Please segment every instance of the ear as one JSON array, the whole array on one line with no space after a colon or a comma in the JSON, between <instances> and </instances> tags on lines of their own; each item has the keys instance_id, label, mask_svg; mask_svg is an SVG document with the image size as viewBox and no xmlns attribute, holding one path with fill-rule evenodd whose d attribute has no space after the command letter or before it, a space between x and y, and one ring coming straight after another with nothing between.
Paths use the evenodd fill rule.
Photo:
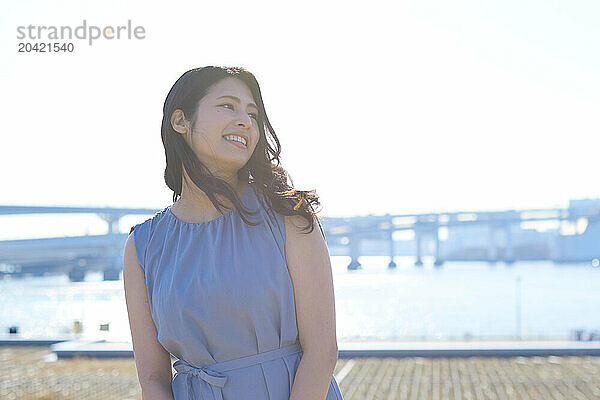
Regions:
<instances>
[{"instance_id":1,"label":"ear","mask_svg":"<svg viewBox=\"0 0 600 400\"><path fill-rule=\"evenodd\" d=\"M182 110L176 109L172 113L170 122L174 130L179 133L184 134L191 132L191 128Z\"/></svg>"}]
</instances>

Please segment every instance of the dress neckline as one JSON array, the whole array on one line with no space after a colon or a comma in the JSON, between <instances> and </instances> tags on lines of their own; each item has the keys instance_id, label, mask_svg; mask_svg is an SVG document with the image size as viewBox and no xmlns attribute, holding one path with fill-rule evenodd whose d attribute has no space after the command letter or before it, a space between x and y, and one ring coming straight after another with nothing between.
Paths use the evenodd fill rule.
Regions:
<instances>
[{"instance_id":1,"label":"dress neckline","mask_svg":"<svg viewBox=\"0 0 600 400\"><path fill-rule=\"evenodd\" d=\"M190 222L184 221L175 216L171 210L171 205L166 207L166 215L171 219L178 223L185 225L196 226L206 225L217 222L226 218L230 216L236 210L235 206L230 210L224 214L210 220L201 222ZM246 188L240 197L240 200L244 201L244 199L248 194L251 190L252 183L248 183Z\"/></svg>"}]
</instances>

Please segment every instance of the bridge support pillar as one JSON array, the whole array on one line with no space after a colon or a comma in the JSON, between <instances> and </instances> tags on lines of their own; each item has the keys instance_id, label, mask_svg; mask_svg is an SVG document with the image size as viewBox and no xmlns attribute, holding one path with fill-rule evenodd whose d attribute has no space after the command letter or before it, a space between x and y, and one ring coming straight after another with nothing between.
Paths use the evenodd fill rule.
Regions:
<instances>
[{"instance_id":1,"label":"bridge support pillar","mask_svg":"<svg viewBox=\"0 0 600 400\"><path fill-rule=\"evenodd\" d=\"M440 246L439 233L439 229L435 228L434 234L435 248L435 257L434 266L438 267L443 265L444 261L440 258Z\"/></svg>"},{"instance_id":2,"label":"bridge support pillar","mask_svg":"<svg viewBox=\"0 0 600 400\"><path fill-rule=\"evenodd\" d=\"M349 238L349 242L351 262L347 267L348 270L356 270L361 268L361 265L358 259L360 255L360 238L356 235L351 235Z\"/></svg>"},{"instance_id":3,"label":"bridge support pillar","mask_svg":"<svg viewBox=\"0 0 600 400\"><path fill-rule=\"evenodd\" d=\"M506 249L505 260L504 260L506 264L511 264L515 263L514 249L513 245L512 238L511 224L509 220L507 220L505 228L506 236Z\"/></svg>"},{"instance_id":4,"label":"bridge support pillar","mask_svg":"<svg viewBox=\"0 0 600 400\"><path fill-rule=\"evenodd\" d=\"M116 281L120 279L120 275L121 269L105 269L103 272L103 280L106 281Z\"/></svg>"},{"instance_id":5,"label":"bridge support pillar","mask_svg":"<svg viewBox=\"0 0 600 400\"><path fill-rule=\"evenodd\" d=\"M117 216L109 214L100 214L102 215L98 215L106 222L107 222L108 230L108 234L115 234L119 233L119 231L118 227L121 216Z\"/></svg>"},{"instance_id":6,"label":"bridge support pillar","mask_svg":"<svg viewBox=\"0 0 600 400\"><path fill-rule=\"evenodd\" d=\"M423 266L423 263L421 257L422 256L421 249L422 240L423 232L417 227L419 226L415 226L415 231L414 229L415 234L416 252L416 257L415 266L419 266L417 267Z\"/></svg>"},{"instance_id":7,"label":"bridge support pillar","mask_svg":"<svg viewBox=\"0 0 600 400\"><path fill-rule=\"evenodd\" d=\"M395 251L394 247L393 232L394 231L390 230L389 238L390 254L390 261L388 265L388 269L393 269L397 267L396 263L394 261Z\"/></svg>"},{"instance_id":8,"label":"bridge support pillar","mask_svg":"<svg viewBox=\"0 0 600 400\"><path fill-rule=\"evenodd\" d=\"M494 238L495 227L493 223L489 226L489 235L488 256L488 261L491 263L495 263L497 260L497 249L496 244Z\"/></svg>"},{"instance_id":9,"label":"bridge support pillar","mask_svg":"<svg viewBox=\"0 0 600 400\"><path fill-rule=\"evenodd\" d=\"M68 274L69 278L71 282L83 282L86 274L86 269L78 267L75 267L69 271Z\"/></svg>"}]
</instances>

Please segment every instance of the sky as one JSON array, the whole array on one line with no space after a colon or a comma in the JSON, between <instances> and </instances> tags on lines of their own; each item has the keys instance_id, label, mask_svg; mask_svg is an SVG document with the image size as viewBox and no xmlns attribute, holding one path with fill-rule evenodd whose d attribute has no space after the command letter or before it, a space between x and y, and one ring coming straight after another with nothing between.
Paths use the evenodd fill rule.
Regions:
<instances>
[{"instance_id":1,"label":"sky","mask_svg":"<svg viewBox=\"0 0 600 400\"><path fill-rule=\"evenodd\" d=\"M172 203L172 194L163 180L165 160L160 134L163 101L172 85L185 70L208 65L244 66L258 78L268 116L282 144L282 164L299 190L315 190L320 197L322 217L438 212L567 207L570 199L600 198L600 186L596 181L600 116L600 2L589 0L424 1L372 2L306 1L299 3L255 1L88 2L3 0L0 15L2 142L0 148L1 204L163 208ZM84 22L101 27L131 24L144 27L145 39L96 40L92 45L75 39L73 53L18 53L17 26L80 26ZM60 218L60 226L82 227L81 219ZM30 231L45 217L34 216L21 226ZM56 216L44 220L56 226Z\"/></svg>"}]
</instances>

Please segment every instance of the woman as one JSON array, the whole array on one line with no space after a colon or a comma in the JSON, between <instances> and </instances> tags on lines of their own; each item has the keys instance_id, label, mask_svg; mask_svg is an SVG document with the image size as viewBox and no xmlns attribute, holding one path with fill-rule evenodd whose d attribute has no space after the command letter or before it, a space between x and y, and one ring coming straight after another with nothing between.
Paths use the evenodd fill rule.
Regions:
<instances>
[{"instance_id":1,"label":"woman","mask_svg":"<svg viewBox=\"0 0 600 400\"><path fill-rule=\"evenodd\" d=\"M287 183L287 173L279 164L280 144L266 114L259 86L254 76L244 68L210 67L189 70L177 80L165 99L161 132L166 155L165 182L173 192L174 203L132 228L124 249L123 279L136 365L144 399L216 399L327 400L342 399L333 371L337 361L334 294L329 256L323 233L313 206L320 204L314 191L297 191ZM170 354L178 358L173 367L177 371L173 378Z\"/></svg>"}]
</instances>

